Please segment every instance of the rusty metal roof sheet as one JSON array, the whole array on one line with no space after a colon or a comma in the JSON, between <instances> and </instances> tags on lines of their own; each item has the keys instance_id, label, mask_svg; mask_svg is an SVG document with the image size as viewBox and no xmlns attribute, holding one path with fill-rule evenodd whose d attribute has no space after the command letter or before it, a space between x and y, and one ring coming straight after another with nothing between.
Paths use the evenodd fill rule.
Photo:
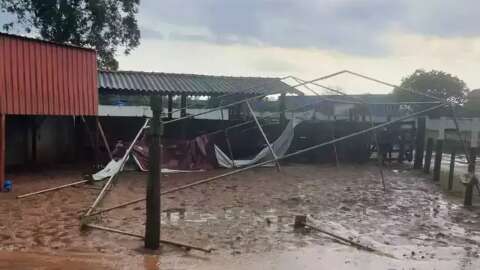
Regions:
<instances>
[{"instance_id":1,"label":"rusty metal roof sheet","mask_svg":"<svg viewBox=\"0 0 480 270\"><path fill-rule=\"evenodd\" d=\"M99 88L102 93L147 94L177 94L200 95L231 94L231 93L254 94L285 93L301 93L283 82L279 78L251 77L237 77L185 74L150 72L126 71L98 71L98 78Z\"/></svg>"}]
</instances>

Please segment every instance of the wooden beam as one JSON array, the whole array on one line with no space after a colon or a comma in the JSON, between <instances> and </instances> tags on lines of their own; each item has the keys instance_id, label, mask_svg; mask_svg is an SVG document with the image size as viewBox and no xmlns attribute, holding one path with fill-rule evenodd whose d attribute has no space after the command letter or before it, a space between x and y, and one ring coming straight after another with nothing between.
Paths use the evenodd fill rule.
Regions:
<instances>
[{"instance_id":1,"label":"wooden beam","mask_svg":"<svg viewBox=\"0 0 480 270\"><path fill-rule=\"evenodd\" d=\"M433 181L438 181L440 180L441 172L441 164L443 152L443 139L437 139L436 144L435 157L434 164L433 177Z\"/></svg>"},{"instance_id":2,"label":"wooden beam","mask_svg":"<svg viewBox=\"0 0 480 270\"><path fill-rule=\"evenodd\" d=\"M421 169L422 167L422 163L424 155L425 140L426 126L426 118L423 116L418 118L417 122L416 141L415 155L414 164L414 169Z\"/></svg>"},{"instance_id":3,"label":"wooden beam","mask_svg":"<svg viewBox=\"0 0 480 270\"><path fill-rule=\"evenodd\" d=\"M181 117L186 117L187 115L187 96L186 94L182 94L181 97L181 103L180 107L181 111L180 110Z\"/></svg>"},{"instance_id":4,"label":"wooden beam","mask_svg":"<svg viewBox=\"0 0 480 270\"><path fill-rule=\"evenodd\" d=\"M285 111L286 111L286 94L284 93L282 93L279 98L279 104L280 122L281 126L285 126L287 122Z\"/></svg>"},{"instance_id":5,"label":"wooden beam","mask_svg":"<svg viewBox=\"0 0 480 270\"><path fill-rule=\"evenodd\" d=\"M453 188L453 183L455 172L455 162L456 154L454 149L451 154L449 170L448 186L448 190L451 191Z\"/></svg>"},{"instance_id":6,"label":"wooden beam","mask_svg":"<svg viewBox=\"0 0 480 270\"><path fill-rule=\"evenodd\" d=\"M431 161L434 144L434 139L432 138L428 138L426 148L425 158L424 163L424 172L429 175L431 166Z\"/></svg>"},{"instance_id":7,"label":"wooden beam","mask_svg":"<svg viewBox=\"0 0 480 270\"><path fill-rule=\"evenodd\" d=\"M154 250L158 249L160 246L160 219L161 205L160 196L160 180L161 174L160 170L161 158L161 141L162 125L161 121L162 105L162 101L161 96L151 96L151 108L153 115L151 123L149 153L149 165L150 167L146 193L146 211L145 234L144 243L146 248Z\"/></svg>"},{"instance_id":8,"label":"wooden beam","mask_svg":"<svg viewBox=\"0 0 480 270\"><path fill-rule=\"evenodd\" d=\"M173 96L174 95L170 94L168 96L168 119L173 119Z\"/></svg>"},{"instance_id":9,"label":"wooden beam","mask_svg":"<svg viewBox=\"0 0 480 270\"><path fill-rule=\"evenodd\" d=\"M0 118L0 192L3 188L5 179L5 173L6 153L6 115L1 113Z\"/></svg>"}]
</instances>

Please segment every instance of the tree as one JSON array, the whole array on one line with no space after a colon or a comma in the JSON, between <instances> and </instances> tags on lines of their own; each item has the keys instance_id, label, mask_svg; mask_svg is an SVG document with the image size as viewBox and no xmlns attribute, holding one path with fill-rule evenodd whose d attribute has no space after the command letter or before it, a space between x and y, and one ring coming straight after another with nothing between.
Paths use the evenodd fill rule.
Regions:
<instances>
[{"instance_id":1,"label":"tree","mask_svg":"<svg viewBox=\"0 0 480 270\"><path fill-rule=\"evenodd\" d=\"M421 95L424 94L444 99L462 105L465 101L469 90L465 82L455 76L442 71L433 70L428 72L419 68L412 74L403 79L401 85L402 88L410 89L417 93L412 93L398 88L394 89L394 93L398 101L432 101L433 99Z\"/></svg>"},{"instance_id":2,"label":"tree","mask_svg":"<svg viewBox=\"0 0 480 270\"><path fill-rule=\"evenodd\" d=\"M28 33L36 34L46 40L62 43L67 43L79 46L95 48L97 52L97 60L99 68L113 70L118 69L118 62L115 58L118 49L123 48L124 53L128 54L139 45L140 34L136 18L138 11L139 0L0 0L0 12L13 14L17 21L4 24L3 29L8 32L17 24L21 26Z\"/></svg>"},{"instance_id":3,"label":"tree","mask_svg":"<svg viewBox=\"0 0 480 270\"><path fill-rule=\"evenodd\" d=\"M418 69L412 74L404 78L399 88L395 88L393 92L398 102L416 102L437 101L427 96L431 96L443 99L456 104L461 105L465 104L467 93L468 95L469 90L465 82L455 76L442 71L432 70L428 72L422 69ZM423 104L411 106L414 111L424 110L432 105ZM413 93L405 90L401 88L413 90Z\"/></svg>"}]
</instances>

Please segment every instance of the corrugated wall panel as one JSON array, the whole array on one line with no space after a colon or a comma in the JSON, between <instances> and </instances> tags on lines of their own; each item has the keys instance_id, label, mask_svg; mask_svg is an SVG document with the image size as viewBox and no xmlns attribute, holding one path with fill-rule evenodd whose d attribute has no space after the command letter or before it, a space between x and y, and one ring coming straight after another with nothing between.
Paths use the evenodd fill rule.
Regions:
<instances>
[{"instance_id":1,"label":"corrugated wall panel","mask_svg":"<svg viewBox=\"0 0 480 270\"><path fill-rule=\"evenodd\" d=\"M0 34L0 114L47 115L97 115L98 106L97 69L95 51L87 49L61 45L22 37Z\"/></svg>"}]
</instances>

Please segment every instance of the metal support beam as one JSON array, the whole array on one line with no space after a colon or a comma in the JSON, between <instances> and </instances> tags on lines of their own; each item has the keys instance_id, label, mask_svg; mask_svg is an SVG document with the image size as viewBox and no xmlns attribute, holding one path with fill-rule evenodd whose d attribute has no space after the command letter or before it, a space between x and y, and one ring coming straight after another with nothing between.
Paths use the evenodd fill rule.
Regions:
<instances>
[{"instance_id":1,"label":"metal support beam","mask_svg":"<svg viewBox=\"0 0 480 270\"><path fill-rule=\"evenodd\" d=\"M259 122L251 105L247 100L246 103L251 114L256 124L266 143L275 161L277 168L278 171L280 171L280 165L278 161L278 158L271 145L269 142L267 137Z\"/></svg>"},{"instance_id":2,"label":"metal support beam","mask_svg":"<svg viewBox=\"0 0 480 270\"><path fill-rule=\"evenodd\" d=\"M308 147L304 149L291 153L285 155L279 158L279 160L285 159L305 153L331 144L340 142L357 136L371 132L377 129L380 129L401 121L412 118L425 113L445 106L445 104L440 104L427 109L398 118L389 122L384 123L359 131L350 134L345 136L328 141L323 143ZM161 192L161 195L167 194L175 192L189 188L195 186L207 183L229 176L268 164L273 162L276 160L268 160L235 170L219 175L215 176L171 189L166 191ZM145 197L126 202L115 206L103 209L91 214L92 215L96 215L107 212L143 201Z\"/></svg>"},{"instance_id":3,"label":"metal support beam","mask_svg":"<svg viewBox=\"0 0 480 270\"><path fill-rule=\"evenodd\" d=\"M107 189L109 188L116 174L110 177L105 184L95 200L92 204L87 211L84 216L89 216L100 202L103 198ZM133 148L133 147L148 124L149 123L149 119L147 119L144 124L136 135L134 139L131 143L125 154L122 158L123 162L120 167L120 171L122 170L124 165L126 161L126 158L130 153Z\"/></svg>"}]
</instances>

